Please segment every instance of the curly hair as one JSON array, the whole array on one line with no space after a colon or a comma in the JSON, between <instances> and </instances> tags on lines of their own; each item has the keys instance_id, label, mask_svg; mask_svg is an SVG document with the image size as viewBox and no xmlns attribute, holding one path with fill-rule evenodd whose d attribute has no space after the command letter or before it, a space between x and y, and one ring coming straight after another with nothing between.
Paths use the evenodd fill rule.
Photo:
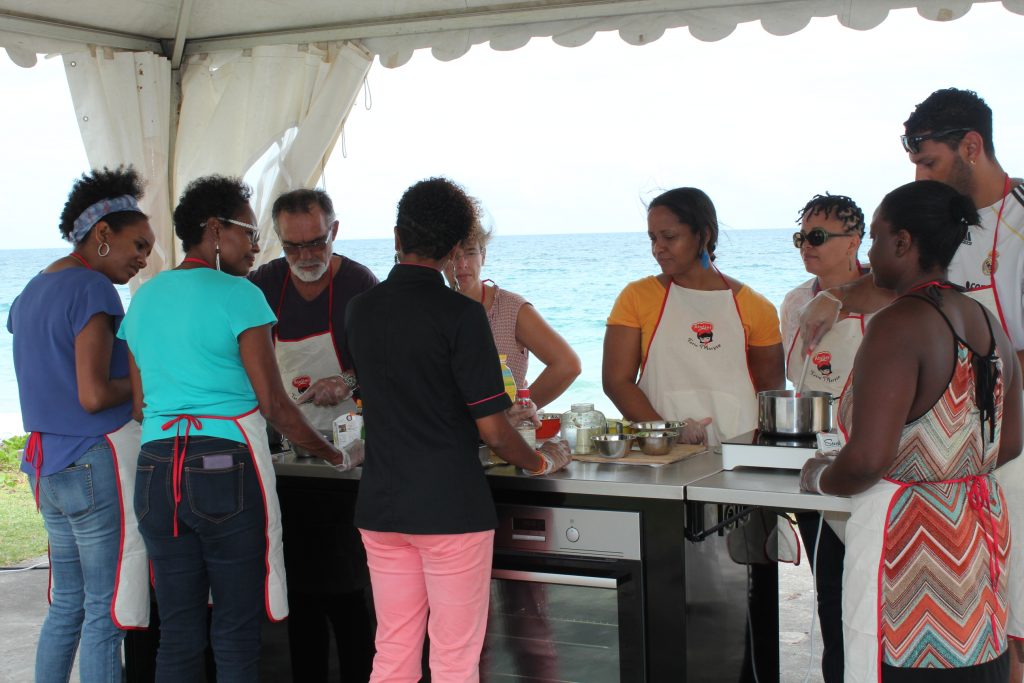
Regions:
<instances>
[{"instance_id":1,"label":"curly hair","mask_svg":"<svg viewBox=\"0 0 1024 683\"><path fill-rule=\"evenodd\" d=\"M921 270L927 270L936 266L947 268L963 240L970 225L976 225L981 221L972 199L941 181L923 180L906 184L888 193L883 199L877 211L889 222L892 231L905 230L909 233L918 249Z\"/></svg>"},{"instance_id":2,"label":"curly hair","mask_svg":"<svg viewBox=\"0 0 1024 683\"><path fill-rule=\"evenodd\" d=\"M975 131L982 137L984 149L987 155L995 158L991 109L975 91L948 88L935 91L916 107L904 124L906 136L964 128ZM948 146L955 150L962 136L942 139Z\"/></svg>"},{"instance_id":3,"label":"curly hair","mask_svg":"<svg viewBox=\"0 0 1024 683\"><path fill-rule=\"evenodd\" d=\"M137 200L141 199L144 193L142 180L132 166L120 166L112 170L106 167L100 170L94 169L78 178L72 187L61 214L59 229L64 240L74 243L73 233L75 220L88 208L99 201L124 195L132 196ZM144 213L133 211L119 211L103 216L102 220L106 222L115 233L127 225L148 217ZM83 236L79 242L84 241L87 236Z\"/></svg>"},{"instance_id":4,"label":"curly hair","mask_svg":"<svg viewBox=\"0 0 1024 683\"><path fill-rule=\"evenodd\" d=\"M450 252L455 245L463 241L480 222L480 209L477 201L465 193L463 188L447 178L435 177L415 183L406 190L397 206L396 228L403 251L427 258L440 259Z\"/></svg>"},{"instance_id":5,"label":"curly hair","mask_svg":"<svg viewBox=\"0 0 1024 683\"><path fill-rule=\"evenodd\" d=\"M206 221L211 217L222 218L231 218L246 205L252 194L252 189L238 178L219 175L210 175L198 178L190 182L181 196L173 214L173 220L176 234L182 241L183 250L187 251L201 242Z\"/></svg>"},{"instance_id":6,"label":"curly hair","mask_svg":"<svg viewBox=\"0 0 1024 683\"><path fill-rule=\"evenodd\" d=\"M460 242L464 244L475 244L481 251L485 251L492 237L492 230L486 228L478 221L474 225L465 239Z\"/></svg>"},{"instance_id":7,"label":"curly hair","mask_svg":"<svg viewBox=\"0 0 1024 683\"><path fill-rule=\"evenodd\" d=\"M715 208L709 197L700 189L689 187L683 187L669 190L654 198L647 207L648 212L657 207L664 207L671 211L681 223L689 227L693 233L699 236L701 243L705 244L710 260L715 261L715 251L719 234L719 226Z\"/></svg>"},{"instance_id":8,"label":"curly hair","mask_svg":"<svg viewBox=\"0 0 1024 683\"><path fill-rule=\"evenodd\" d=\"M851 198L841 195L831 195L827 191L825 195L815 195L799 212L795 222L799 224L807 217L821 212L826 219L833 218L842 222L844 231L850 233L855 232L863 238L865 231L865 221L863 212L860 208Z\"/></svg>"}]
</instances>

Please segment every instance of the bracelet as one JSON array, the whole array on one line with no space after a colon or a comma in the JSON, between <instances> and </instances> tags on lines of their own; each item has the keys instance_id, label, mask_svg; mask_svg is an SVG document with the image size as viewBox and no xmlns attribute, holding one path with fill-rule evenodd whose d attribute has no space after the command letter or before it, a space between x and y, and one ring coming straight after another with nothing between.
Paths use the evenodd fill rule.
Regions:
<instances>
[{"instance_id":1,"label":"bracelet","mask_svg":"<svg viewBox=\"0 0 1024 683\"><path fill-rule=\"evenodd\" d=\"M345 384L349 389L355 389L358 383L356 378L354 374L345 374L343 373L338 375Z\"/></svg>"},{"instance_id":2,"label":"bracelet","mask_svg":"<svg viewBox=\"0 0 1024 683\"><path fill-rule=\"evenodd\" d=\"M842 300L837 297L828 290L822 290L819 294L824 297L838 304L839 306L839 310L842 310L843 306Z\"/></svg>"},{"instance_id":3,"label":"bracelet","mask_svg":"<svg viewBox=\"0 0 1024 683\"><path fill-rule=\"evenodd\" d=\"M539 468L535 470L526 470L530 475L539 476L547 473L552 463L548 459L541 451L535 449L535 452L542 462Z\"/></svg>"}]
</instances>

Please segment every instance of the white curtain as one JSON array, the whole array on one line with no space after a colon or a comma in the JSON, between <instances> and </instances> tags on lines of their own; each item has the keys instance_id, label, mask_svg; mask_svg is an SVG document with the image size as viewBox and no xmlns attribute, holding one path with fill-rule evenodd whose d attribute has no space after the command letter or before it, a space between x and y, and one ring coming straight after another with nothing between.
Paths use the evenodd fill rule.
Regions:
<instances>
[{"instance_id":1,"label":"white curtain","mask_svg":"<svg viewBox=\"0 0 1024 683\"><path fill-rule=\"evenodd\" d=\"M170 132L171 72L169 60L151 53L117 52L99 49L65 53L63 59L70 91L89 163L94 168L133 165L146 182L145 195L140 204L149 217L158 240L145 270L132 280L133 290L154 274L175 264L173 255L176 248L171 221L171 198L169 192L168 160Z\"/></svg>"},{"instance_id":2,"label":"white curtain","mask_svg":"<svg viewBox=\"0 0 1024 683\"><path fill-rule=\"evenodd\" d=\"M285 45L195 56L183 67L181 108L175 152L174 197L180 194L190 180L212 173L243 176L252 169L258 178L252 202L262 233L258 265L277 255L281 249L271 227L270 210L274 199L283 191L313 185L322 174L322 165L330 154L372 62L372 55L355 44L345 43L324 45Z\"/></svg>"}]
</instances>

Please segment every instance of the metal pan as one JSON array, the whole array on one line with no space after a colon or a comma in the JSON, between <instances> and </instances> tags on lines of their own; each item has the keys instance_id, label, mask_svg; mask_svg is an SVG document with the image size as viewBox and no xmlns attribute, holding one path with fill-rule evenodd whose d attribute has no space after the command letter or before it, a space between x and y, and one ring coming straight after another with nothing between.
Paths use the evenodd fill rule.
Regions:
<instances>
[{"instance_id":1,"label":"metal pan","mask_svg":"<svg viewBox=\"0 0 1024 683\"><path fill-rule=\"evenodd\" d=\"M775 434L811 434L830 431L832 427L832 406L833 398L830 393L822 391L804 391L799 394L791 390L775 390L758 392L758 427L761 432Z\"/></svg>"}]
</instances>

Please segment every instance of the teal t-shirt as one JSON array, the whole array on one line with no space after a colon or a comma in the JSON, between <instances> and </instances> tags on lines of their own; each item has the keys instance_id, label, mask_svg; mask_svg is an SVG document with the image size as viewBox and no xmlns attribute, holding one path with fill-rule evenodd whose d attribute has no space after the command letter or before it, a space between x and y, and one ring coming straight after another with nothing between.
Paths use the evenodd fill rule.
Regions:
<instances>
[{"instance_id":1,"label":"teal t-shirt","mask_svg":"<svg viewBox=\"0 0 1024 683\"><path fill-rule=\"evenodd\" d=\"M116 336L126 341L141 374L145 405L142 429L142 443L175 436L176 426L163 431L164 424L180 415L196 415L202 426L191 428L190 435L202 435L244 441L240 431L230 420L205 419L201 416L233 417L249 412L257 406L256 397L241 360L238 337L246 329L277 322L261 291L245 278L232 276L209 268L165 271L140 287L134 295ZM180 425L183 434L186 425L183 420Z\"/></svg>"}]
</instances>

